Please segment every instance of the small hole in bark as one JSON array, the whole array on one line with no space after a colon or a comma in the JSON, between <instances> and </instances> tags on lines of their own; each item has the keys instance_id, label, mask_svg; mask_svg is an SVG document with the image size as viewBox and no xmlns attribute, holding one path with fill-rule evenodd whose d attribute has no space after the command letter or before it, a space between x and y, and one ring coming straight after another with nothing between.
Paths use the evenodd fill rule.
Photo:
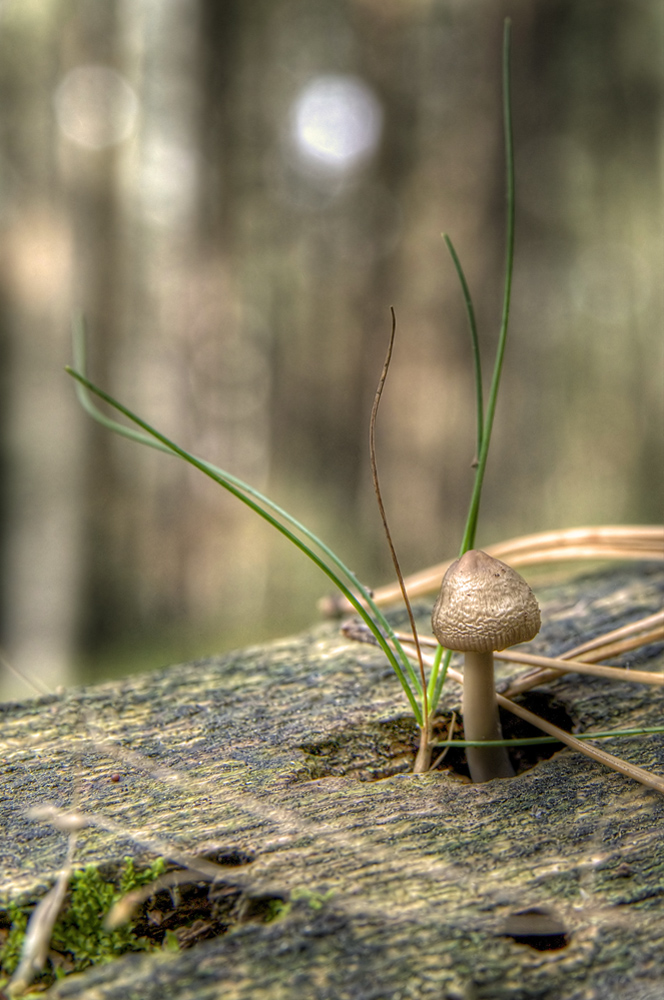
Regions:
<instances>
[{"instance_id":1,"label":"small hole in bark","mask_svg":"<svg viewBox=\"0 0 664 1000\"><path fill-rule=\"evenodd\" d=\"M536 950L543 951L559 950L569 945L569 934L563 923L557 918L553 912L544 908L534 907L512 913L508 916L501 936L512 938L515 942L526 945Z\"/></svg>"},{"instance_id":2,"label":"small hole in bark","mask_svg":"<svg viewBox=\"0 0 664 1000\"><path fill-rule=\"evenodd\" d=\"M171 890L159 890L142 906L135 928L137 936L145 937L157 945L162 944L167 932L173 932L181 949L186 949L204 940L222 935L235 925L250 922L270 922L280 914L288 898L287 893L255 896L248 896L235 886L222 883L197 882L192 880L181 882Z\"/></svg>"},{"instance_id":3,"label":"small hole in bark","mask_svg":"<svg viewBox=\"0 0 664 1000\"><path fill-rule=\"evenodd\" d=\"M209 882L196 882L192 880L180 884L172 890L160 890L146 902L139 915L135 930L138 936L145 937L156 944L162 944L167 932L174 933L180 948L188 948L203 940L224 934L234 922L233 911L241 895L240 889L230 886L215 886L214 900Z\"/></svg>"},{"instance_id":4,"label":"small hole in bark","mask_svg":"<svg viewBox=\"0 0 664 1000\"><path fill-rule=\"evenodd\" d=\"M301 744L300 749L305 757L305 766L298 774L296 780L313 780L336 776L350 776L362 781L374 781L411 771L418 744L419 732L412 717L399 717L372 724L346 728L325 739ZM572 721L562 704L545 692L530 692L516 700L532 711L560 727L571 731ZM517 747L509 751L517 774L534 767L539 761L549 758L564 746L559 743ZM500 713L505 739L516 739L543 736L541 732L510 713ZM469 777L464 749L451 749L437 768ZM436 731L442 743L446 739L450 715L436 717ZM462 720L457 716L454 738L463 738ZM433 761L442 750L440 746L433 754Z\"/></svg>"},{"instance_id":5,"label":"small hole in bark","mask_svg":"<svg viewBox=\"0 0 664 1000\"><path fill-rule=\"evenodd\" d=\"M571 731L573 721L562 704L546 692L529 692L514 701L566 731ZM509 750L510 759L517 775L530 769L543 760L548 759L563 748L564 744L556 742L515 747ZM507 711L500 709L500 717L504 739L523 739L540 737L544 735L540 730ZM470 777L464 749L451 749L439 766L442 770L447 769L465 777ZM463 723L459 718L454 736L459 739L463 738ZM442 739L444 740L446 733L445 723L450 720L442 719L444 733ZM434 751L434 760L441 749Z\"/></svg>"},{"instance_id":6,"label":"small hole in bark","mask_svg":"<svg viewBox=\"0 0 664 1000\"><path fill-rule=\"evenodd\" d=\"M238 912L245 898L242 890L235 885L218 880L213 883L206 880L197 880L194 874L190 878L185 870L176 869L162 877L167 881L171 878L174 884L158 888L138 910L135 932L138 937L144 937L161 946L168 931L174 933L180 949L189 948L203 940L225 934L229 928L240 921ZM244 866L254 862L254 853L231 846L208 845L197 852L197 857L210 861L218 865L233 868Z\"/></svg>"}]
</instances>

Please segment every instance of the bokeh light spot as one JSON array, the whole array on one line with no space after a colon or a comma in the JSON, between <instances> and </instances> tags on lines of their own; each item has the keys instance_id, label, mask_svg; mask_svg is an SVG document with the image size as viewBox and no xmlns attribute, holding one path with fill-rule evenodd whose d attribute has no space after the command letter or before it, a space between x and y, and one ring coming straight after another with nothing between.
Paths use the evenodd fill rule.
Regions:
<instances>
[{"instance_id":1,"label":"bokeh light spot","mask_svg":"<svg viewBox=\"0 0 664 1000\"><path fill-rule=\"evenodd\" d=\"M378 146L382 129L382 108L372 90L361 80L352 76L326 75L314 78L298 95L292 108L292 136L299 155L306 163L336 174L351 171L373 154Z\"/></svg>"},{"instance_id":2,"label":"bokeh light spot","mask_svg":"<svg viewBox=\"0 0 664 1000\"><path fill-rule=\"evenodd\" d=\"M130 136L134 128L138 112L138 101L134 90L122 76L113 69L97 65L86 65L77 67L68 72L55 91L54 103L57 122L62 133L74 143L91 150L99 150L122 142Z\"/></svg>"}]
</instances>

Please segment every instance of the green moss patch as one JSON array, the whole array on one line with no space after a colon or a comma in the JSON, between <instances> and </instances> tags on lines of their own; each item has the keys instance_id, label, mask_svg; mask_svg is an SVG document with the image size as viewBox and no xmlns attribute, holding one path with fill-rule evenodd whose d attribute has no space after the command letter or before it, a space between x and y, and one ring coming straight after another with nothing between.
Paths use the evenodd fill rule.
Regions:
<instances>
[{"instance_id":1,"label":"green moss patch","mask_svg":"<svg viewBox=\"0 0 664 1000\"><path fill-rule=\"evenodd\" d=\"M127 858L117 878L105 878L100 869L92 865L72 873L62 912L53 929L46 968L35 984L35 989L45 989L56 979L73 972L79 972L92 965L111 961L127 951L153 950L163 945L163 939L158 941L142 933L143 917L128 922L115 930L107 930L104 925L105 918L113 904L129 892L151 883L165 872L164 859L157 859L151 866L138 870L131 858ZM5 911L0 911L0 985L5 985L19 964L27 924L34 906L21 906L12 901Z\"/></svg>"}]
</instances>

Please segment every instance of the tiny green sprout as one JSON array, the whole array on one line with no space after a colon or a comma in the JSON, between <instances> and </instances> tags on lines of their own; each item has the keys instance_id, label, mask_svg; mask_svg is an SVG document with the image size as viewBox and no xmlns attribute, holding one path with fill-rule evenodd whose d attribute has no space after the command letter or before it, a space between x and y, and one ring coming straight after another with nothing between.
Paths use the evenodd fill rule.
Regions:
<instances>
[{"instance_id":1,"label":"tiny green sprout","mask_svg":"<svg viewBox=\"0 0 664 1000\"><path fill-rule=\"evenodd\" d=\"M371 594L335 552L295 518L264 495L231 474L188 452L86 378L84 327L81 318L74 323L74 367L65 369L74 378L80 403L94 419L114 432L183 460L214 480L276 529L312 561L332 582L353 607L385 654L401 685L420 730L420 744L414 766L414 773L424 773L430 768L433 745L432 719L440 698L452 653L439 646L427 681L413 618L382 503L377 475L373 435L378 406L389 365L396 327L395 315L392 310L392 330L388 354L378 386L370 423L370 455L376 493L386 535L411 621L417 653L417 669ZM474 311L468 286L456 252L449 237L444 237L461 284L469 321L474 360L477 403L477 450L474 482L460 555L473 548L500 381L508 327L514 252L514 166L510 100L510 19L505 21L503 49L503 99L507 186L506 264L502 316L491 383L485 409L483 399L482 376ZM133 428L108 417L92 402L93 393L134 424Z\"/></svg>"},{"instance_id":2,"label":"tiny green sprout","mask_svg":"<svg viewBox=\"0 0 664 1000\"><path fill-rule=\"evenodd\" d=\"M272 899L264 922L269 922L286 917L291 911L293 904L300 901L304 903L313 911L321 911L325 905L334 895L334 889L323 893L303 887L299 887L292 890L288 900Z\"/></svg>"},{"instance_id":3,"label":"tiny green sprout","mask_svg":"<svg viewBox=\"0 0 664 1000\"><path fill-rule=\"evenodd\" d=\"M327 891L322 893L302 887L294 889L291 893L290 900L293 902L300 900L305 901L312 910L321 910L328 901L333 897L335 893L333 889Z\"/></svg>"},{"instance_id":4,"label":"tiny green sprout","mask_svg":"<svg viewBox=\"0 0 664 1000\"><path fill-rule=\"evenodd\" d=\"M275 898L268 902L264 918L264 923L271 923L284 917L290 912L291 906L290 902Z\"/></svg>"},{"instance_id":5,"label":"tiny green sprout","mask_svg":"<svg viewBox=\"0 0 664 1000\"><path fill-rule=\"evenodd\" d=\"M167 951L176 952L180 951L180 944L176 933L171 930L167 930L164 935L164 939L162 943L162 950Z\"/></svg>"}]
</instances>

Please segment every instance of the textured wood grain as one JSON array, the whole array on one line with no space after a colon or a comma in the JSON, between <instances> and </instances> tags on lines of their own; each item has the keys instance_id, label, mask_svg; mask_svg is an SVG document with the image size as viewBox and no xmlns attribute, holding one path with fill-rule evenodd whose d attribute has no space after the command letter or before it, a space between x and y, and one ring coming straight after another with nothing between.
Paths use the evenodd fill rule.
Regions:
<instances>
[{"instance_id":1,"label":"textured wood grain","mask_svg":"<svg viewBox=\"0 0 664 1000\"><path fill-rule=\"evenodd\" d=\"M103 814L139 836L166 839L187 849L218 843L250 853L254 860L228 871L248 897L287 896L295 890L334 894L317 910L300 898L286 916L270 924L246 922L229 933L180 953L134 955L65 980L51 990L52 997L226 1000L437 998L452 1000L645 1000L659 996L664 973L664 798L566 749L511 780L472 786L444 770L418 777L406 773L415 735L405 701L379 649L348 642L330 622L296 638L93 688L1 708L3 790L0 853L4 897L37 898L65 859L65 834L25 818L26 807L47 801ZM664 592L664 568L651 564L615 568L540 591L544 626L532 649L555 655L602 631L660 609ZM660 689L568 675L549 686L581 729L661 723L664 695ZM502 935L510 913L532 906L546 907L567 927L569 944L558 951L538 951ZM138 850L131 840L99 830L84 830L77 861L114 862ZM601 743L607 749L664 774L664 736ZM160 780L150 771L107 754L90 742L90 725L110 741L184 777L182 781ZM664 670L661 643L621 658L639 669ZM458 706L460 691L450 684L442 710ZM497 668L502 680L518 672L510 665ZM375 774L391 774L381 780L361 780Z\"/></svg>"}]
</instances>

